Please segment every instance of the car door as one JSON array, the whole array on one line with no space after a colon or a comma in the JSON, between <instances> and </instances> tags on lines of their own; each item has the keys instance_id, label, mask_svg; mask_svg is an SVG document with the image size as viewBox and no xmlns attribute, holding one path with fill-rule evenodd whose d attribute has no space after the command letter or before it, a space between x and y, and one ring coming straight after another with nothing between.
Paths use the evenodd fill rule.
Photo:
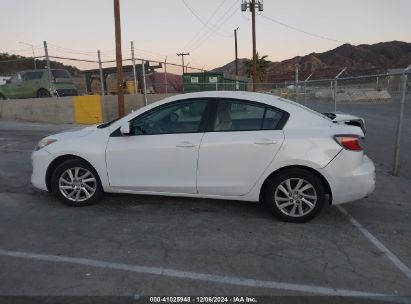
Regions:
<instances>
[{"instance_id":1,"label":"car door","mask_svg":"<svg viewBox=\"0 0 411 304\"><path fill-rule=\"evenodd\" d=\"M240 196L248 193L275 157L283 142L284 138L282 127L288 118L288 113L278 109L261 104L238 100L222 100L218 102L210 128L205 134L200 145L197 179L197 189L199 194L229 196Z\"/></svg>"},{"instance_id":2,"label":"car door","mask_svg":"<svg viewBox=\"0 0 411 304\"><path fill-rule=\"evenodd\" d=\"M28 98L33 98L37 97L37 92L40 87L40 80L44 73L44 71L29 71L25 73L24 78L23 88L25 97Z\"/></svg>"},{"instance_id":3,"label":"car door","mask_svg":"<svg viewBox=\"0 0 411 304\"><path fill-rule=\"evenodd\" d=\"M199 148L208 112L208 104L207 100L190 99L190 100L179 101L161 106L137 117L130 121L130 136L122 136L114 135L109 138L106 154L107 168L111 188L120 190L143 191L167 193L178 193L191 194L196 193L196 174Z\"/></svg>"}]
</instances>

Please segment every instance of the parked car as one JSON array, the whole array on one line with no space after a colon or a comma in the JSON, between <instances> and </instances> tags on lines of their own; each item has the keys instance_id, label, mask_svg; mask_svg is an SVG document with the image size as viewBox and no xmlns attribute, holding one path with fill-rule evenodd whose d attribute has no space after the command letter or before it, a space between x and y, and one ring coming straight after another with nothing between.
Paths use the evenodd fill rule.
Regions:
<instances>
[{"instance_id":1,"label":"parked car","mask_svg":"<svg viewBox=\"0 0 411 304\"><path fill-rule=\"evenodd\" d=\"M4 85L0 86L0 98L5 99L13 99L43 97L50 97L50 88L47 70L27 70L14 74ZM73 96L77 95L77 91L72 79L68 71L60 69L51 69L52 79L52 86L53 94L57 96Z\"/></svg>"},{"instance_id":2,"label":"parked car","mask_svg":"<svg viewBox=\"0 0 411 304\"><path fill-rule=\"evenodd\" d=\"M323 115L296 103L272 95L244 92L202 92L174 96L144 107L120 119L75 131L61 133L49 136L40 141L32 154L33 171L31 182L37 188L51 192L65 204L72 206L86 206L97 202L105 192L179 196L263 202L281 219L292 222L304 222L316 217L325 204L336 205L364 198L373 191L375 182L375 171L373 162L366 156L360 144L364 132L358 127L335 123Z\"/></svg>"}]
</instances>

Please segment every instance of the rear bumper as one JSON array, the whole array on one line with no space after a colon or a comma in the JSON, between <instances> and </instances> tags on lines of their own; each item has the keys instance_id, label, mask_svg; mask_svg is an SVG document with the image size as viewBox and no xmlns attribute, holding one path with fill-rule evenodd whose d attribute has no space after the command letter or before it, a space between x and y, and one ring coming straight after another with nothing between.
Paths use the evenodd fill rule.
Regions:
<instances>
[{"instance_id":1,"label":"rear bumper","mask_svg":"<svg viewBox=\"0 0 411 304\"><path fill-rule=\"evenodd\" d=\"M329 181L332 193L332 203L333 205L345 203L361 199L371 194L375 188L375 166L371 159L362 153L343 150L330 164L320 171L327 179Z\"/></svg>"}]
</instances>

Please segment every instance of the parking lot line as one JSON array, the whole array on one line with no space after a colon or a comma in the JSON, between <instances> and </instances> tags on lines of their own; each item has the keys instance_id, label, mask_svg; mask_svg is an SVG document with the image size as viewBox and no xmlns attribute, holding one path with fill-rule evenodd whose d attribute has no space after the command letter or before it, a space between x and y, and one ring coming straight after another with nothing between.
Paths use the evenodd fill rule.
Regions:
<instances>
[{"instance_id":1,"label":"parking lot line","mask_svg":"<svg viewBox=\"0 0 411 304\"><path fill-rule=\"evenodd\" d=\"M203 281L207 282L259 288L285 290L319 295L357 297L385 301L400 303L409 303L409 298L394 295L374 293L351 290L326 287L273 281L251 279L249 278L235 277L203 273L182 271L168 268L144 266L125 264L81 258L24 252L4 250L0 248L0 255L9 257L48 262L67 263L107 269L117 270L145 274L164 276L176 278Z\"/></svg>"},{"instance_id":2,"label":"parking lot line","mask_svg":"<svg viewBox=\"0 0 411 304\"><path fill-rule=\"evenodd\" d=\"M363 235L376 247L406 276L411 280L411 269L406 265L392 252L385 246L365 228L349 214L347 210L340 206L336 207L347 217L354 227L360 230Z\"/></svg>"}]
</instances>

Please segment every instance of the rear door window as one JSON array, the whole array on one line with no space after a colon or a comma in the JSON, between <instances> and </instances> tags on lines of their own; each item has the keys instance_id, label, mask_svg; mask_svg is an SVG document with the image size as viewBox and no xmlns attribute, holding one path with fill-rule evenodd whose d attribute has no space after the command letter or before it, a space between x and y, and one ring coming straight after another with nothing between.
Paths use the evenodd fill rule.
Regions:
<instances>
[{"instance_id":1,"label":"rear door window","mask_svg":"<svg viewBox=\"0 0 411 304\"><path fill-rule=\"evenodd\" d=\"M42 78L44 72L42 71L34 71L32 72L26 72L24 76L24 80L26 81L37 80Z\"/></svg>"},{"instance_id":2,"label":"rear door window","mask_svg":"<svg viewBox=\"0 0 411 304\"><path fill-rule=\"evenodd\" d=\"M272 108L263 104L258 104L246 101L228 100L221 100L218 104L212 131L246 131L269 130L274 130L278 128L285 112Z\"/></svg>"},{"instance_id":3,"label":"rear door window","mask_svg":"<svg viewBox=\"0 0 411 304\"><path fill-rule=\"evenodd\" d=\"M52 74L54 78L70 78L70 77L69 73L65 70L52 70Z\"/></svg>"}]
</instances>

